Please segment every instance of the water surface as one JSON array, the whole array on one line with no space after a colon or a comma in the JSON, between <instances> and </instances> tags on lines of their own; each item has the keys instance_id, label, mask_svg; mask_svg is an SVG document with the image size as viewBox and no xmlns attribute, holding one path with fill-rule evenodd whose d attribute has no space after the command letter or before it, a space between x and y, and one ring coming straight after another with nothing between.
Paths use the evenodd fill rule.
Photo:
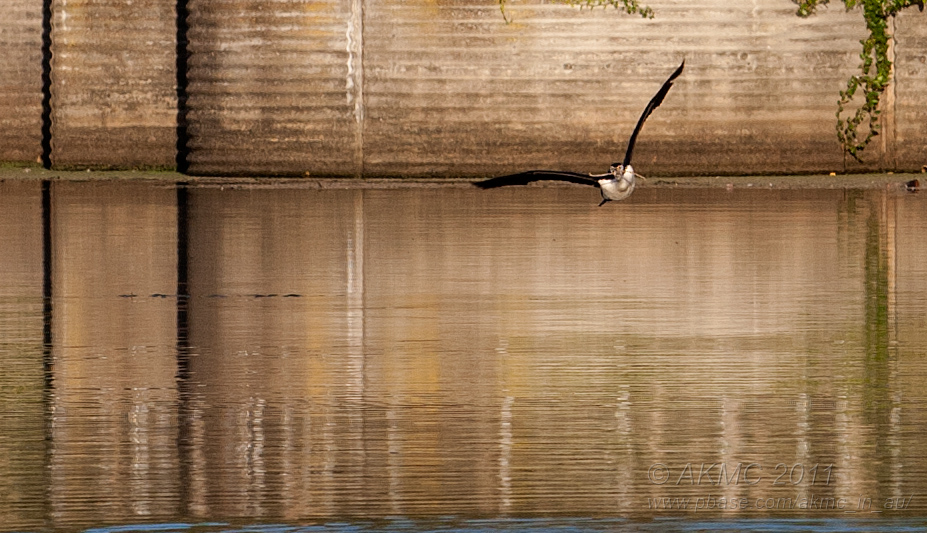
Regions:
<instances>
[{"instance_id":1,"label":"water surface","mask_svg":"<svg viewBox=\"0 0 927 533\"><path fill-rule=\"evenodd\" d=\"M699 530L905 530L921 528L927 508L927 239L927 205L922 195L890 191L640 190L628 201L596 208L595 192L580 188L347 190L188 188L149 183L53 182L38 182L0 182L0 505L1 531L72 531L130 525L138 530L219 531L277 524L275 531L328 530Z\"/></svg>"}]
</instances>

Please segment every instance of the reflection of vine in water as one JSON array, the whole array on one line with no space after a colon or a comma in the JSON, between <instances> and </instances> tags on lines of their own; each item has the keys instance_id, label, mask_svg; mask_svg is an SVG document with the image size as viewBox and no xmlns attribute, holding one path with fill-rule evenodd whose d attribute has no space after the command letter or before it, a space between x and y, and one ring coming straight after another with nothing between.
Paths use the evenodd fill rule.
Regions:
<instances>
[{"instance_id":1,"label":"reflection of vine in water","mask_svg":"<svg viewBox=\"0 0 927 533\"><path fill-rule=\"evenodd\" d=\"M893 388L891 368L897 355L894 346L896 342L894 304L894 243L895 220L894 200L883 192L870 198L866 228L865 251L865 340L863 398L869 422L878 425L885 424L892 402L890 392ZM878 431L880 435L886 432Z\"/></svg>"},{"instance_id":2,"label":"reflection of vine in water","mask_svg":"<svg viewBox=\"0 0 927 533\"><path fill-rule=\"evenodd\" d=\"M647 6L641 6L637 0L555 0L556 2L582 8L591 8L601 7L605 8L610 6L624 11L629 14L638 14L645 18L653 18L654 14L652 9ZM507 0L499 0L500 10L507 24L513 22L506 13L505 9L507 4Z\"/></svg>"},{"instance_id":3,"label":"reflection of vine in water","mask_svg":"<svg viewBox=\"0 0 927 533\"><path fill-rule=\"evenodd\" d=\"M892 61L889 56L890 42L892 38L888 21L899 13L901 9L916 5L923 11L924 0L843 0L848 11L858 6L862 6L862 10L869 34L867 38L860 41L863 47L860 57L862 61L859 66L861 73L853 76L848 80L846 90L841 91L836 114L837 120L836 128L837 136L845 151L860 162L859 152L863 151L872 139L879 134L880 126L878 120L880 113L879 104L883 93L892 79ZM830 0L792 0L798 7L797 15L807 17L814 13L818 5L828 4ZM858 90L862 90L863 102L854 112L844 118L846 108L853 100Z\"/></svg>"},{"instance_id":4,"label":"reflection of vine in water","mask_svg":"<svg viewBox=\"0 0 927 533\"><path fill-rule=\"evenodd\" d=\"M887 223L884 208L878 200L872 202L867 223L865 261L866 328L867 357L882 361L887 358L889 338L889 319L888 304L889 280L887 250Z\"/></svg>"}]
</instances>

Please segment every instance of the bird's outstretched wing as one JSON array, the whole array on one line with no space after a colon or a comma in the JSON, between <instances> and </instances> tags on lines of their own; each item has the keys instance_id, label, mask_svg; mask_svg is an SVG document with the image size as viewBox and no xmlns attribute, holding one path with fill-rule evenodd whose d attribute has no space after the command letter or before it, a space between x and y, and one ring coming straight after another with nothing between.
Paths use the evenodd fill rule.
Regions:
<instances>
[{"instance_id":1,"label":"bird's outstretched wing","mask_svg":"<svg viewBox=\"0 0 927 533\"><path fill-rule=\"evenodd\" d=\"M642 128L643 124L653 111L659 106L670 89L674 81L682 72L684 67L685 61L683 60L679 67L674 71L647 105L639 119L633 132L629 139L625 156L623 163L623 167L627 167L631 161L632 153L637 136Z\"/></svg>"},{"instance_id":2,"label":"bird's outstretched wing","mask_svg":"<svg viewBox=\"0 0 927 533\"><path fill-rule=\"evenodd\" d=\"M524 185L536 181L548 180L565 181L580 184L594 186L598 187L598 180L590 175L563 171L537 170L533 170L515 174L507 175L488 179L483 181L474 182L475 186L485 189L506 186Z\"/></svg>"}]
</instances>

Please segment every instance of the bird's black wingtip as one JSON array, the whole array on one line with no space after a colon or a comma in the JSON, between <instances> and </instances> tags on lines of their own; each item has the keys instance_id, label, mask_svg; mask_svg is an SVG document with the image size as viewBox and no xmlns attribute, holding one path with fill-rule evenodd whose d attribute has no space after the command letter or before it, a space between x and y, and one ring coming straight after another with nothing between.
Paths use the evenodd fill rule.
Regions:
<instances>
[{"instance_id":1,"label":"bird's black wingtip","mask_svg":"<svg viewBox=\"0 0 927 533\"><path fill-rule=\"evenodd\" d=\"M480 189L488 189L500 187L508 185L512 185L511 180L512 176L500 176L502 177L497 177L471 182L472 185Z\"/></svg>"}]
</instances>

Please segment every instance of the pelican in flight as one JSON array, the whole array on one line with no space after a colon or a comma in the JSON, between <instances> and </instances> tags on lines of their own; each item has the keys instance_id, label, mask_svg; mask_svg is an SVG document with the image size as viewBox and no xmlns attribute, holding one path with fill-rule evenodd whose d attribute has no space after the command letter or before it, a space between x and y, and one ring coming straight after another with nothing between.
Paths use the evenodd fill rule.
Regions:
<instances>
[{"instance_id":1,"label":"pelican in flight","mask_svg":"<svg viewBox=\"0 0 927 533\"><path fill-rule=\"evenodd\" d=\"M477 187L485 189L505 186L524 185L535 181L550 180L564 181L598 187L602 196L601 206L610 201L622 200L630 196L636 185L636 174L631 164L632 154L636 139L645 121L662 102L677 77L683 72L684 60L669 77L647 105L629 139L623 163L615 163L611 165L608 174L586 174L562 171L542 170L533 170L515 174L497 177L474 183Z\"/></svg>"}]
</instances>

